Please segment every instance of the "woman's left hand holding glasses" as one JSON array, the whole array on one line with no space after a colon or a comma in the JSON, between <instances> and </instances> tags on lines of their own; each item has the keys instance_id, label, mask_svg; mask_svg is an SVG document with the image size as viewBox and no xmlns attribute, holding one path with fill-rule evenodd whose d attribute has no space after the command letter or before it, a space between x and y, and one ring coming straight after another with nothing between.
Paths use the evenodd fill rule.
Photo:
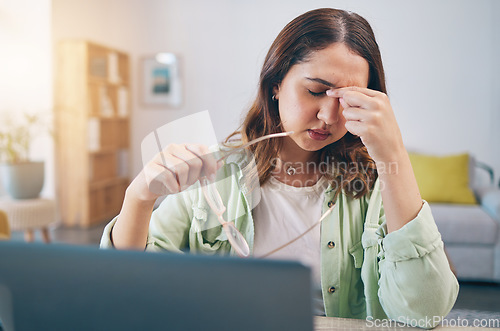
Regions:
<instances>
[{"instance_id":1,"label":"woman's left hand holding glasses","mask_svg":"<svg viewBox=\"0 0 500 331\"><path fill-rule=\"evenodd\" d=\"M113 227L111 235L114 246L118 248L135 249L144 249L147 241L149 224L156 199L161 196L165 196L183 191L203 177L214 178L216 172L220 166L210 152L207 146L194 144L169 144L166 148L156 154L154 158L144 166L142 170L127 188L121 211Z\"/></svg>"}]
</instances>

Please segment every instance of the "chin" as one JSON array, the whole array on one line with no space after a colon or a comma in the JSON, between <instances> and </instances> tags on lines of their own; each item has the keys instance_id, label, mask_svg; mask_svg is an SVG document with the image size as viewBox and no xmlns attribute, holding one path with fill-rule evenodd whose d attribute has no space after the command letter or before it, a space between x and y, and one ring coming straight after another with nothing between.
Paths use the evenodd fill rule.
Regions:
<instances>
[{"instance_id":1,"label":"chin","mask_svg":"<svg viewBox=\"0 0 500 331\"><path fill-rule=\"evenodd\" d=\"M344 136L337 137L331 136L326 139L327 140L321 141L319 141L311 139L307 137L306 139L302 139L299 141L295 141L296 144L302 149L306 151L310 151L313 152L318 151L327 146L336 142L342 138Z\"/></svg>"},{"instance_id":2,"label":"chin","mask_svg":"<svg viewBox=\"0 0 500 331\"><path fill-rule=\"evenodd\" d=\"M321 150L321 149L330 144L334 142L329 139L328 139L324 141L315 141L313 140L296 142L296 143L302 150L313 152Z\"/></svg>"}]
</instances>

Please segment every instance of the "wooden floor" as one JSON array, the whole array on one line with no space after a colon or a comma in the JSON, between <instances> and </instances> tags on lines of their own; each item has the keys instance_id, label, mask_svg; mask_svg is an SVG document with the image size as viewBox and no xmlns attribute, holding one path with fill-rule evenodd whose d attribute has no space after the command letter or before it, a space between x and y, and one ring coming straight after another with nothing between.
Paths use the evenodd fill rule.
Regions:
<instances>
[{"instance_id":1,"label":"wooden floor","mask_svg":"<svg viewBox=\"0 0 500 331\"><path fill-rule=\"evenodd\" d=\"M466 309L496 312L500 312L500 284L472 282L461 282L459 295L456 303L454 309ZM81 245L98 245L105 225L103 224L86 229L76 228L70 228L62 226L51 228L49 232L53 242ZM12 240L25 240L22 232L12 232ZM42 236L40 232L35 232L35 241L42 241Z\"/></svg>"}]
</instances>

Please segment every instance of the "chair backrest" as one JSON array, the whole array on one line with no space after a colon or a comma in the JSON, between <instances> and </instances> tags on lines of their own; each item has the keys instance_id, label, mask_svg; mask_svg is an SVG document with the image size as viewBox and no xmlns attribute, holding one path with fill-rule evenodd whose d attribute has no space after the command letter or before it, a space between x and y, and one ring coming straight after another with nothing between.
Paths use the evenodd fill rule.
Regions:
<instances>
[{"instance_id":1,"label":"chair backrest","mask_svg":"<svg viewBox=\"0 0 500 331\"><path fill-rule=\"evenodd\" d=\"M6 213L4 211L0 210L0 240L3 240L10 239L10 226L8 221L8 217Z\"/></svg>"}]
</instances>

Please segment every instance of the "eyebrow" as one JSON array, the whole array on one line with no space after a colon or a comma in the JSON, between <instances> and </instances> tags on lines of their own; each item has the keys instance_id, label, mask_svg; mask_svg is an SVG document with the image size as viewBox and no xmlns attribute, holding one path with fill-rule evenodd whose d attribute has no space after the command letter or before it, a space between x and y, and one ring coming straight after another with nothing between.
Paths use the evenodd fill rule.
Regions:
<instances>
[{"instance_id":1,"label":"eyebrow","mask_svg":"<svg viewBox=\"0 0 500 331\"><path fill-rule=\"evenodd\" d=\"M325 85L329 87L335 87L335 84L332 83L322 79L318 78L312 78L306 77L306 79L312 81Z\"/></svg>"}]
</instances>

